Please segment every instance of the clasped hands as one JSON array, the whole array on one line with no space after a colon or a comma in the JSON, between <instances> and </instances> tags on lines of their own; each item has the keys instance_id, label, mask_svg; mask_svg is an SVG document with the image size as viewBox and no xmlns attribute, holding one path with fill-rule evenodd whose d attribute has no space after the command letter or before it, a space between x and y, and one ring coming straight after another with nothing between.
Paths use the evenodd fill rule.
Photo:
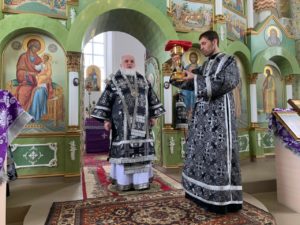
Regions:
<instances>
[{"instance_id":1,"label":"clasped hands","mask_svg":"<svg viewBox=\"0 0 300 225\"><path fill-rule=\"evenodd\" d=\"M187 75L184 77L183 78L184 81L193 80L195 75L196 74L194 74L191 72L186 70L182 71Z\"/></svg>"},{"instance_id":2,"label":"clasped hands","mask_svg":"<svg viewBox=\"0 0 300 225\"><path fill-rule=\"evenodd\" d=\"M195 74L192 73L192 72L185 70L183 70L183 74L184 73L187 75L183 77L182 80L182 81L186 81L193 80L195 75ZM174 80L172 76L170 78L171 81Z\"/></svg>"},{"instance_id":3,"label":"clasped hands","mask_svg":"<svg viewBox=\"0 0 300 225\"><path fill-rule=\"evenodd\" d=\"M104 121L104 128L106 131L110 131L112 126L112 125L110 121ZM156 118L151 118L150 117L149 122L150 127L153 127L156 123Z\"/></svg>"}]
</instances>

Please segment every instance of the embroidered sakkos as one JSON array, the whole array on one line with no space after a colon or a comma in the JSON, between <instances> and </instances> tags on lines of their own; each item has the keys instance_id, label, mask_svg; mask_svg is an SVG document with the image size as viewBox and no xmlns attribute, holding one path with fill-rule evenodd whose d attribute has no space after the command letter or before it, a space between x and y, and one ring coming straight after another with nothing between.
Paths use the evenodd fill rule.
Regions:
<instances>
[{"instance_id":1,"label":"embroidered sakkos","mask_svg":"<svg viewBox=\"0 0 300 225\"><path fill-rule=\"evenodd\" d=\"M148 81L141 74L137 73L134 75L124 75L119 71L114 75L113 75L108 83L91 116L103 120L108 120L112 122L112 131L111 144L109 154L109 162L118 164L127 163L149 162L155 159L154 142L149 124L149 119L158 117L165 112L162 105L157 97Z\"/></svg>"}]
</instances>

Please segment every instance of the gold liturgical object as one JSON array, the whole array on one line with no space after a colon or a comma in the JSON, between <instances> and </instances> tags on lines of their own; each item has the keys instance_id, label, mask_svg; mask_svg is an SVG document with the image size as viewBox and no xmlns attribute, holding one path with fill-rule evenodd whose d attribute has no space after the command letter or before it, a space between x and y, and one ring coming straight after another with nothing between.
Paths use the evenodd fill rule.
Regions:
<instances>
[{"instance_id":1,"label":"gold liturgical object","mask_svg":"<svg viewBox=\"0 0 300 225\"><path fill-rule=\"evenodd\" d=\"M185 73L183 72L182 57L182 56L186 50L187 51L191 46L192 48L192 42L188 41L176 40L171 40L169 41L168 41L165 47L165 51L170 51L171 56L172 60L172 74L171 79L173 80L180 81L178 82L183 81L184 76L185 78Z\"/></svg>"}]
</instances>

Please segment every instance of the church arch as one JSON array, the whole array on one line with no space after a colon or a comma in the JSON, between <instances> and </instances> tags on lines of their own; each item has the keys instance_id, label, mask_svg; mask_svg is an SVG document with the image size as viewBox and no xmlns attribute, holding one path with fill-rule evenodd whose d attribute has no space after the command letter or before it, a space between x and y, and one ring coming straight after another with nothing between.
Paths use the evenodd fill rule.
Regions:
<instances>
[{"instance_id":1,"label":"church arch","mask_svg":"<svg viewBox=\"0 0 300 225\"><path fill-rule=\"evenodd\" d=\"M279 68L281 73L281 75L285 76L293 74L300 74L300 69L296 58L292 55L285 49L281 47L271 47L260 52L255 58L253 62L252 71L254 73L263 73L265 66L268 62L270 60L274 62Z\"/></svg>"},{"instance_id":2,"label":"church arch","mask_svg":"<svg viewBox=\"0 0 300 225\"><path fill-rule=\"evenodd\" d=\"M240 58L242 62L244 67L245 67L245 71L249 74L251 73L251 55L250 51L247 46L240 42L240 41L236 41L232 43L226 48L226 53L230 54L231 55L235 55L239 57Z\"/></svg>"},{"instance_id":3,"label":"church arch","mask_svg":"<svg viewBox=\"0 0 300 225\"><path fill-rule=\"evenodd\" d=\"M33 33L37 33L44 34L54 39L65 49L65 45L68 34L67 29L61 24L57 21L47 17L35 14L19 14L14 16L8 17L0 21L1 32L0 35L0 48L1 52L2 52L7 43L13 38L17 36L28 32Z\"/></svg>"},{"instance_id":4,"label":"church arch","mask_svg":"<svg viewBox=\"0 0 300 225\"><path fill-rule=\"evenodd\" d=\"M172 39L178 39L177 34L172 24L162 12L149 3L144 2L140 4L136 4L136 1L132 0L126 1L111 1L103 2L105 1L91 3L82 11L80 13L73 23L69 34L67 44L68 42L67 50L70 51L80 52L85 43L87 43L90 38L100 33L108 31L118 31L128 33L136 38L154 55L158 58L162 58L166 59L167 56L164 51L164 45L167 40Z\"/></svg>"},{"instance_id":5,"label":"church arch","mask_svg":"<svg viewBox=\"0 0 300 225\"><path fill-rule=\"evenodd\" d=\"M249 100L248 77L249 74L251 74L251 55L250 51L247 46L242 43L239 41L235 41L228 46L225 51L229 54L232 55L239 57L236 61L239 66L239 63L241 67L240 70L240 81L238 86L233 90L233 94L235 102L236 117L238 122L238 127L239 129L243 128L248 127L250 117L247 103Z\"/></svg>"}]
</instances>

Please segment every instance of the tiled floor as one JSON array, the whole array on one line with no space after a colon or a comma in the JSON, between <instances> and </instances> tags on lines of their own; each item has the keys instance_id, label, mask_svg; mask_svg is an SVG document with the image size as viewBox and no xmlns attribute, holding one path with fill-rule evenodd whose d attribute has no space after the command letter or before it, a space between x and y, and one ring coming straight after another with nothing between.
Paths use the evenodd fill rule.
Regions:
<instances>
[{"instance_id":1,"label":"tiled floor","mask_svg":"<svg viewBox=\"0 0 300 225\"><path fill-rule=\"evenodd\" d=\"M261 193L253 194L252 196L257 199L265 205L275 218L277 223L277 225L299 225L300 223L300 214L279 203L278 203L277 199L276 192L264 192L266 193Z\"/></svg>"},{"instance_id":2,"label":"tiled floor","mask_svg":"<svg viewBox=\"0 0 300 225\"><path fill-rule=\"evenodd\" d=\"M62 178L36 178L34 179L18 179L10 184L11 196L7 198L7 225L40 225L44 224L52 202L57 201L61 201L82 199L82 194L81 183L79 178L66 179ZM276 194L275 161L273 157L270 158L260 159L255 162L242 161L241 166L244 192L244 199L249 202L272 213L275 217L278 225L300 225L300 214L299 214L277 202ZM180 180L180 170L168 170L167 173L171 176ZM23 224L22 222L23 216L24 217Z\"/></svg>"},{"instance_id":3,"label":"tiled floor","mask_svg":"<svg viewBox=\"0 0 300 225\"><path fill-rule=\"evenodd\" d=\"M300 214L281 204L277 202L276 183L276 172L275 157L260 159L255 162L242 162L241 166L243 181L243 186L244 190L251 194L251 196L260 201L268 210L275 217L277 225L300 225Z\"/></svg>"},{"instance_id":4,"label":"tiled floor","mask_svg":"<svg viewBox=\"0 0 300 225\"><path fill-rule=\"evenodd\" d=\"M42 225L44 224L53 201L60 201L75 200L82 199L82 190L81 183L79 178L66 178L68 179L60 178L36 178L28 180L21 179L17 180L10 185L11 195L7 199L7 221L20 221L14 216L15 214L14 209L21 206L30 206L29 210L26 215L23 222L24 225ZM18 223L14 224L9 223L6 225L19 225Z\"/></svg>"}]
</instances>

